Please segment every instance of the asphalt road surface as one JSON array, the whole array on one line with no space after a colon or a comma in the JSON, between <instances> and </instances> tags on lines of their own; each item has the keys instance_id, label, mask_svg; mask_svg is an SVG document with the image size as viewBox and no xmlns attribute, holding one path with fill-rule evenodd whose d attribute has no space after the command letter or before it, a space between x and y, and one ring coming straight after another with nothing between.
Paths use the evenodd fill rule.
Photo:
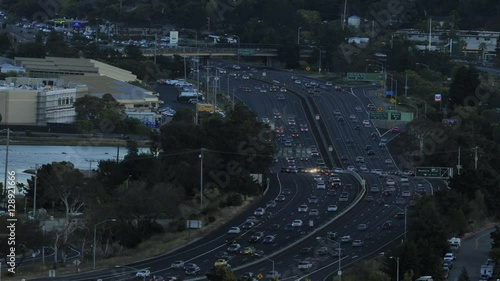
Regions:
<instances>
[{"instance_id":1,"label":"asphalt road surface","mask_svg":"<svg viewBox=\"0 0 500 281\"><path fill-rule=\"evenodd\" d=\"M490 240L490 233L494 231L494 228L490 228L479 232L466 239L461 242L462 245L459 251L456 255L456 259L453 263L453 267L449 274L448 281L457 281L463 267L465 267L471 281L479 280L481 266L488 258L488 254L491 249L492 238Z\"/></svg>"}]
</instances>

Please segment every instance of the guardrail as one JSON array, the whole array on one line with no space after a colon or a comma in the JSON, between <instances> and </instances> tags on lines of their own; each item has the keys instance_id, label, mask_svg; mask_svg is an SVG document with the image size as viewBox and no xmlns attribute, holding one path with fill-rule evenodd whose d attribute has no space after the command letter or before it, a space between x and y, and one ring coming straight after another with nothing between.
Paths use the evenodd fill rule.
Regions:
<instances>
[{"instance_id":1,"label":"guardrail","mask_svg":"<svg viewBox=\"0 0 500 281\"><path fill-rule=\"evenodd\" d=\"M143 49L141 50L144 56L153 56L156 52L156 55L169 54L176 54L180 55L185 54L223 54L227 54L237 56L239 52L239 56L247 56L270 55L274 56L277 55L277 49L267 48L259 49L255 49L229 48L214 48L202 46L200 47L179 47L167 48L147 49Z\"/></svg>"},{"instance_id":2,"label":"guardrail","mask_svg":"<svg viewBox=\"0 0 500 281\"><path fill-rule=\"evenodd\" d=\"M366 193L366 188L365 181L358 173L351 171L346 170L342 173L348 174L355 178L359 183L361 187L361 191L353 202L347 206L347 208L342 211L337 215L333 218L322 225L316 228L311 232L303 237L281 249L270 254L263 258L253 261L244 265L232 268L234 272L251 266L259 264L267 261L267 259L279 255L288 250L296 246L315 235L317 233L323 230L329 226L334 222L344 216L360 203ZM188 281L205 280L207 277L196 277L198 278L186 279L184 280ZM263 79L258 79L252 76L252 79L257 80L271 84L273 83Z\"/></svg>"}]
</instances>

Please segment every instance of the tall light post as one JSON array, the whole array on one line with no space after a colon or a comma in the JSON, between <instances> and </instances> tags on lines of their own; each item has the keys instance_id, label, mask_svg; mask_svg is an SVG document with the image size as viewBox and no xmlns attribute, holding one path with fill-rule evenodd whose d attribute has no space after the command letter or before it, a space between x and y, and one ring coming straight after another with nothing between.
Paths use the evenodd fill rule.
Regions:
<instances>
[{"instance_id":1,"label":"tall light post","mask_svg":"<svg viewBox=\"0 0 500 281\"><path fill-rule=\"evenodd\" d=\"M339 281L343 280L342 279L341 277L342 277L341 263L342 251L341 244L333 239L327 238L328 241L332 242L337 244L339 248L338 249L338 257L339 255L338 264L339 264L338 271Z\"/></svg>"},{"instance_id":2,"label":"tall light post","mask_svg":"<svg viewBox=\"0 0 500 281\"><path fill-rule=\"evenodd\" d=\"M195 33L195 45L198 50L198 32L196 30L184 28L181 30L185 31L189 31Z\"/></svg>"},{"instance_id":3,"label":"tall light post","mask_svg":"<svg viewBox=\"0 0 500 281\"><path fill-rule=\"evenodd\" d=\"M203 171L203 163L205 148L201 148L199 157L200 159L200 212L203 208Z\"/></svg>"},{"instance_id":4,"label":"tall light post","mask_svg":"<svg viewBox=\"0 0 500 281\"><path fill-rule=\"evenodd\" d=\"M413 99L418 100L424 102L424 115L426 115L427 104L425 100L418 98L412 97L408 97L409 99Z\"/></svg>"},{"instance_id":5,"label":"tall light post","mask_svg":"<svg viewBox=\"0 0 500 281\"><path fill-rule=\"evenodd\" d=\"M344 30L345 26L346 16L347 0L344 1L343 17L341 25L342 23L342 30Z\"/></svg>"},{"instance_id":6,"label":"tall light post","mask_svg":"<svg viewBox=\"0 0 500 281\"><path fill-rule=\"evenodd\" d=\"M116 222L116 219L108 219L103 221L102 221L94 225L94 233L93 250L93 269L97 268L96 267L96 250L97 246L96 245L96 238L97 226L104 223L109 222Z\"/></svg>"},{"instance_id":7,"label":"tall light post","mask_svg":"<svg viewBox=\"0 0 500 281\"><path fill-rule=\"evenodd\" d=\"M322 51L319 47L313 46L309 46L312 48L314 48L318 50L319 52L319 57L318 70L318 74L321 74L321 65Z\"/></svg>"},{"instance_id":8,"label":"tall light post","mask_svg":"<svg viewBox=\"0 0 500 281\"><path fill-rule=\"evenodd\" d=\"M397 267L397 272L396 281L399 281L400 280L399 276L400 272L400 258L398 257L391 256L390 259L396 259Z\"/></svg>"},{"instance_id":9,"label":"tall light post","mask_svg":"<svg viewBox=\"0 0 500 281\"><path fill-rule=\"evenodd\" d=\"M297 32L297 45L300 45L300 32L302 28L303 27L298 27Z\"/></svg>"},{"instance_id":10,"label":"tall light post","mask_svg":"<svg viewBox=\"0 0 500 281\"><path fill-rule=\"evenodd\" d=\"M240 51L239 53L240 47L240 37L235 35L232 36L235 37L238 39L237 46L237 60L239 64L240 58Z\"/></svg>"},{"instance_id":11,"label":"tall light post","mask_svg":"<svg viewBox=\"0 0 500 281\"><path fill-rule=\"evenodd\" d=\"M264 258L272 262L272 271L273 277L272 276L273 280L276 276L275 275L275 264L274 260L272 260L269 258L264 256Z\"/></svg>"},{"instance_id":12,"label":"tall light post","mask_svg":"<svg viewBox=\"0 0 500 281\"><path fill-rule=\"evenodd\" d=\"M381 72L384 77L384 82L383 87L384 93L385 95L386 90L387 72L384 63L380 61L371 59L366 59L367 62L374 62L380 65L381 69Z\"/></svg>"},{"instance_id":13,"label":"tall light post","mask_svg":"<svg viewBox=\"0 0 500 281\"><path fill-rule=\"evenodd\" d=\"M35 164L35 174L34 189L33 206L33 219L37 218L36 217L36 207L37 189L37 178L38 166L39 165Z\"/></svg>"},{"instance_id":14,"label":"tall light post","mask_svg":"<svg viewBox=\"0 0 500 281\"><path fill-rule=\"evenodd\" d=\"M396 101L394 104L396 110L397 106L397 100L398 84L398 80L396 79L394 79L394 75L392 74L388 74L390 75L391 83L391 93L393 90L393 82L397 83L396 84L395 91L393 92L395 95L394 97Z\"/></svg>"}]
</instances>

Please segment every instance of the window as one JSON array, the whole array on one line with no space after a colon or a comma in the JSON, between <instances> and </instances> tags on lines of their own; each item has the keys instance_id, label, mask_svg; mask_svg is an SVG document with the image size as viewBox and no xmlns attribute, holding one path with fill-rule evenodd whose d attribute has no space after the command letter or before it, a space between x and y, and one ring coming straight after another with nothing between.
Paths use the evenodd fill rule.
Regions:
<instances>
[{"instance_id":1,"label":"window","mask_svg":"<svg viewBox=\"0 0 500 281\"><path fill-rule=\"evenodd\" d=\"M61 98L58 98L58 105L62 105L62 101Z\"/></svg>"}]
</instances>

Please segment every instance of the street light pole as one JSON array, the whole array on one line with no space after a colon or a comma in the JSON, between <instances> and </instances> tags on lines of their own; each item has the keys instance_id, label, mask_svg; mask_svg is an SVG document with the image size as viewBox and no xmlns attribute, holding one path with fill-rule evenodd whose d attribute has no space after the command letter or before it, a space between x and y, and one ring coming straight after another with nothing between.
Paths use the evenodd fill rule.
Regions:
<instances>
[{"instance_id":1,"label":"street light pole","mask_svg":"<svg viewBox=\"0 0 500 281\"><path fill-rule=\"evenodd\" d=\"M94 233L93 250L93 269L97 268L96 267L96 236L97 226L101 224L105 223L109 221L116 222L116 219L109 219L100 222L94 225Z\"/></svg>"},{"instance_id":2,"label":"street light pole","mask_svg":"<svg viewBox=\"0 0 500 281\"><path fill-rule=\"evenodd\" d=\"M400 259L399 257L395 257L391 256L390 259L396 259L397 267L397 272L396 281L399 281L400 279L399 274L400 276Z\"/></svg>"},{"instance_id":3,"label":"street light pole","mask_svg":"<svg viewBox=\"0 0 500 281\"><path fill-rule=\"evenodd\" d=\"M300 31L302 27L298 27L297 36L297 45L300 45Z\"/></svg>"},{"instance_id":4,"label":"street light pole","mask_svg":"<svg viewBox=\"0 0 500 281\"><path fill-rule=\"evenodd\" d=\"M275 264L274 260L269 259L271 258L265 257L264 258L272 262L272 272L273 278L272 276L273 280L276 276L275 273Z\"/></svg>"},{"instance_id":5,"label":"street light pole","mask_svg":"<svg viewBox=\"0 0 500 281\"><path fill-rule=\"evenodd\" d=\"M235 35L232 36L238 38L237 53L237 60L239 64L240 58L240 51L239 53L240 47L240 37Z\"/></svg>"},{"instance_id":6,"label":"street light pole","mask_svg":"<svg viewBox=\"0 0 500 281\"><path fill-rule=\"evenodd\" d=\"M316 49L319 51L319 57L318 70L318 74L321 74L321 63L322 51L319 47L313 46L309 46Z\"/></svg>"},{"instance_id":7,"label":"street light pole","mask_svg":"<svg viewBox=\"0 0 500 281\"><path fill-rule=\"evenodd\" d=\"M205 148L201 148L199 157L200 159L200 212L203 208L203 171L203 163Z\"/></svg>"},{"instance_id":8,"label":"street light pole","mask_svg":"<svg viewBox=\"0 0 500 281\"><path fill-rule=\"evenodd\" d=\"M37 176L38 166L39 165L35 164L35 173L34 190L33 207L33 219L37 218L36 217L36 207L37 189Z\"/></svg>"},{"instance_id":9,"label":"street light pole","mask_svg":"<svg viewBox=\"0 0 500 281\"><path fill-rule=\"evenodd\" d=\"M330 242L333 242L337 244L339 248L338 255L339 256L338 263L339 264L338 271L339 281L343 280L342 279L341 277L342 277L341 263L342 251L341 244L333 239L327 238Z\"/></svg>"}]
</instances>

